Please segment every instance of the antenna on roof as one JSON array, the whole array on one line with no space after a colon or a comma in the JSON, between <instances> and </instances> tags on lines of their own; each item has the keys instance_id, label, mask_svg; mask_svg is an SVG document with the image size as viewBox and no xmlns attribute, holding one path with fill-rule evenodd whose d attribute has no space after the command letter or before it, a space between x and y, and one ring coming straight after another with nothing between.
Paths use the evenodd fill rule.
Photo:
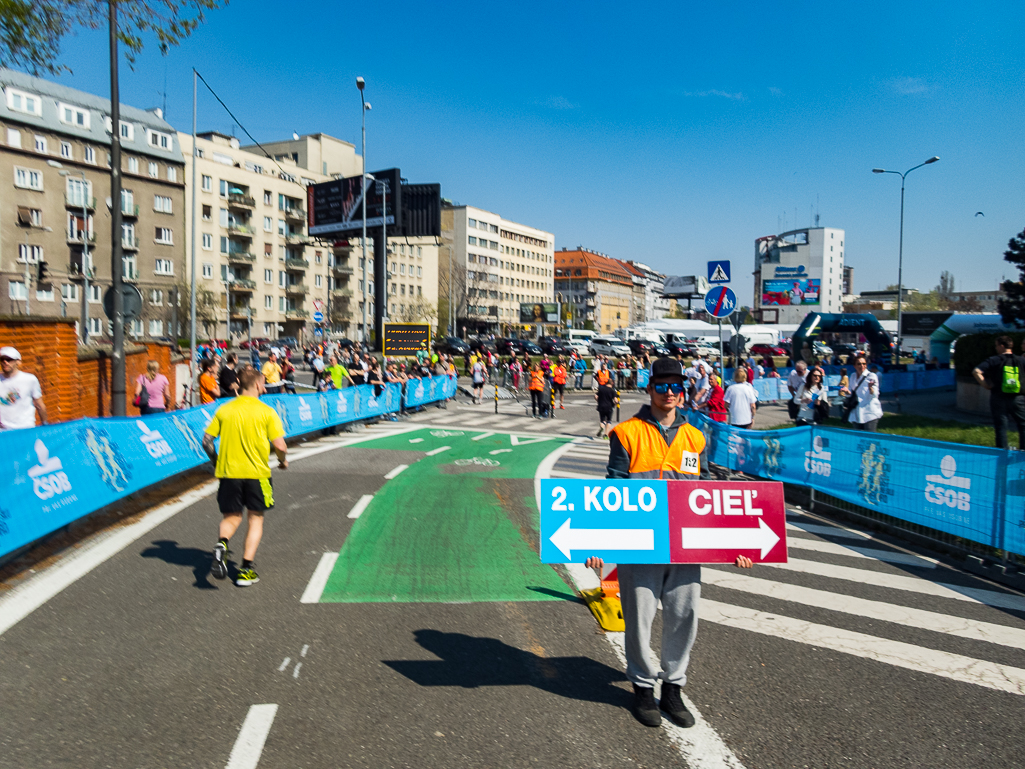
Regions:
<instances>
[{"instance_id":1,"label":"antenna on roof","mask_svg":"<svg viewBox=\"0 0 1025 769\"><path fill-rule=\"evenodd\" d=\"M819 225L820 218L819 211L819 193L816 197L815 214L815 223L816 229Z\"/></svg>"}]
</instances>

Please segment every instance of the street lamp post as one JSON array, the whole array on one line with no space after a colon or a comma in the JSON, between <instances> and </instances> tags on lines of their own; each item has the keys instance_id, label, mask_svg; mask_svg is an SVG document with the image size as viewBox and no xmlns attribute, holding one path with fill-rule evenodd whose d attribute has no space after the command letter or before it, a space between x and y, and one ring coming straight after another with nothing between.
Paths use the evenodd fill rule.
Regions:
<instances>
[{"instance_id":1,"label":"street lamp post","mask_svg":"<svg viewBox=\"0 0 1025 769\"><path fill-rule=\"evenodd\" d=\"M901 193L900 222L899 251L898 278L898 293L897 297L898 307L897 330L897 342L896 363L900 362L902 339L901 323L902 319L902 260L905 186L905 178L912 171L940 160L939 156L933 156L924 162L909 169L903 173L879 168L872 169L872 173L881 174L888 173L900 175L902 180Z\"/></svg>"},{"instance_id":2,"label":"street lamp post","mask_svg":"<svg viewBox=\"0 0 1025 769\"><path fill-rule=\"evenodd\" d=\"M367 186L366 171L366 138L365 115L371 108L370 104L366 102L364 96L365 82L362 77L357 77L356 84L360 93L362 108L361 112L362 124L362 166L361 183L362 231L362 254L363 264L362 268L363 280L363 344L366 345L368 336L367 329L368 293L367 272L367 245L366 190Z\"/></svg>"}]
</instances>

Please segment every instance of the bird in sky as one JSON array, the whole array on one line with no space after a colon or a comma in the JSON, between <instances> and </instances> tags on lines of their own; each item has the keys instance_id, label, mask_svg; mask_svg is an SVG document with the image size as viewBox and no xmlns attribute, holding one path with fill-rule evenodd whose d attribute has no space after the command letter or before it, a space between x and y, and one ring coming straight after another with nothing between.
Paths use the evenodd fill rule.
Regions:
<instances>
[{"instance_id":1,"label":"bird in sky","mask_svg":"<svg viewBox=\"0 0 1025 769\"><path fill-rule=\"evenodd\" d=\"M976 217L981 216L985 216L983 212L979 211L977 212L976 212L974 216Z\"/></svg>"}]
</instances>

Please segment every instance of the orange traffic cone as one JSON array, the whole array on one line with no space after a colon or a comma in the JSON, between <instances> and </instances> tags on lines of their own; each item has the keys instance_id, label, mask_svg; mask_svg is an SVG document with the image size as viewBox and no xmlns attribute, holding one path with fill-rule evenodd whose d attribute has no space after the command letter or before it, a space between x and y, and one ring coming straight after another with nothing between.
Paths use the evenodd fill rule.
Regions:
<instances>
[{"instance_id":1,"label":"orange traffic cone","mask_svg":"<svg viewBox=\"0 0 1025 769\"><path fill-rule=\"evenodd\" d=\"M616 564L604 564L599 577L601 581L600 587L589 590L582 591L582 595L587 605L602 628L609 631L625 631L625 625L619 593L618 570Z\"/></svg>"}]
</instances>

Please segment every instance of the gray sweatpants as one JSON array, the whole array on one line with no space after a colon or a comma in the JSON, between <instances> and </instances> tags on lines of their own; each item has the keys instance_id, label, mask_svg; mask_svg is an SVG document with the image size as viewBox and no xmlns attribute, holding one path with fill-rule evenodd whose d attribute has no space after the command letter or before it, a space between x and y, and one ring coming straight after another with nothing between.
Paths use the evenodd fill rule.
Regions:
<instances>
[{"instance_id":1,"label":"gray sweatpants","mask_svg":"<svg viewBox=\"0 0 1025 769\"><path fill-rule=\"evenodd\" d=\"M625 647L627 659L627 677L634 684L653 688L657 679L682 686L686 684L686 671L697 630L700 592L700 566L683 564L629 565L618 565L620 593L625 624ZM651 663L650 652L652 624L660 599L663 607L663 630L661 648L661 672Z\"/></svg>"}]
</instances>

